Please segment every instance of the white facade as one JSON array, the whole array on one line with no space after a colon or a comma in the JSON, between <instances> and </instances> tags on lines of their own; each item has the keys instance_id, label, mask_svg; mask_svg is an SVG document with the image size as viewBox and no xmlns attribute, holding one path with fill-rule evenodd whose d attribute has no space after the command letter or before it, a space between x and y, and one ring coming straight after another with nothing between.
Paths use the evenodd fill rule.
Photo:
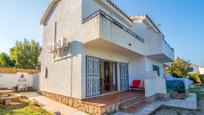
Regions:
<instances>
[{"instance_id":1,"label":"white facade","mask_svg":"<svg viewBox=\"0 0 204 115\"><path fill-rule=\"evenodd\" d=\"M146 19L140 19L132 21L116 9L108 2L105 0L52 0L40 23L44 26L43 49L39 59L41 63L40 88L41 91L45 91L61 95L82 99L87 98L86 94L87 92L87 63L86 56L90 56L98 58L102 60L106 60L114 62L117 64L117 91L121 91L120 88L120 76L120 63L124 63L128 64L128 83L131 84L132 80L139 79L146 80L146 96L150 96L156 93L165 93L166 91L163 76L163 63L172 61L174 58L174 51L165 41L161 32L157 32L153 28L147 29L148 27L152 27L150 22ZM69 43L69 49L65 52L68 54L61 56L57 56L50 52L50 47L60 39L66 38ZM159 76L153 72L153 65L159 67ZM159 84L161 85L154 85Z\"/></svg>"},{"instance_id":2,"label":"white facade","mask_svg":"<svg viewBox=\"0 0 204 115\"><path fill-rule=\"evenodd\" d=\"M199 67L199 73L202 75L204 75L204 67Z\"/></svg>"},{"instance_id":3,"label":"white facade","mask_svg":"<svg viewBox=\"0 0 204 115\"><path fill-rule=\"evenodd\" d=\"M204 75L204 67L202 66L197 65L193 64L191 64L191 66L193 69L193 71L191 73L199 74Z\"/></svg>"}]
</instances>

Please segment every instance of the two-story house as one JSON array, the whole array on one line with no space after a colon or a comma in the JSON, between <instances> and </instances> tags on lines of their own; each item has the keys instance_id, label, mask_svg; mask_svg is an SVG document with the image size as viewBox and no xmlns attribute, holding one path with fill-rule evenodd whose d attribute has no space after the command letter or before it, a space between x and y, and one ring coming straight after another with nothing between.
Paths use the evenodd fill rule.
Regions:
<instances>
[{"instance_id":1,"label":"two-story house","mask_svg":"<svg viewBox=\"0 0 204 115\"><path fill-rule=\"evenodd\" d=\"M66 104L87 112L92 113L90 109L84 110L81 104L81 100L89 99L96 97L113 95L114 94L128 91L133 80L145 80L145 97L150 97L160 93L166 94L165 78L163 79L164 70L163 67L163 63L174 61L174 51L165 40L163 34L148 16L135 16L129 17L110 0L52 0L50 3L43 16L40 23L44 26L42 53L39 58L41 65L40 89L44 95ZM99 109L97 114L101 114L108 111L106 109L102 111Z\"/></svg>"}]
</instances>

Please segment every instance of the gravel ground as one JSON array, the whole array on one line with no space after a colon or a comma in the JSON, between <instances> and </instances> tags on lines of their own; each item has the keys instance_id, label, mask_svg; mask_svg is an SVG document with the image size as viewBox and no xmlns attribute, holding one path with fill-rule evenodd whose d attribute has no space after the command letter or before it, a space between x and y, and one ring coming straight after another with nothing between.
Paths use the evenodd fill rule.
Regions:
<instances>
[{"instance_id":1,"label":"gravel ground","mask_svg":"<svg viewBox=\"0 0 204 115\"><path fill-rule=\"evenodd\" d=\"M151 115L204 115L204 98L200 99L198 101L198 109L197 111L187 110L175 108L163 107L162 107L159 109L154 113Z\"/></svg>"}]
</instances>

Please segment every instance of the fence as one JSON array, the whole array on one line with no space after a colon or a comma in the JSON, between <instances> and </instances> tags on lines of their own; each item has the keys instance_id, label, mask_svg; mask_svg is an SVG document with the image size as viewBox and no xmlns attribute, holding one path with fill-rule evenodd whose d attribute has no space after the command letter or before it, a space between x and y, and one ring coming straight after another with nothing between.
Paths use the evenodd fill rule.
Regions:
<instances>
[{"instance_id":1,"label":"fence","mask_svg":"<svg viewBox=\"0 0 204 115\"><path fill-rule=\"evenodd\" d=\"M0 73L4 73L15 74L19 72L31 74L38 73L40 72L40 70L34 69L24 69L10 68L1 68L0 66Z\"/></svg>"}]
</instances>

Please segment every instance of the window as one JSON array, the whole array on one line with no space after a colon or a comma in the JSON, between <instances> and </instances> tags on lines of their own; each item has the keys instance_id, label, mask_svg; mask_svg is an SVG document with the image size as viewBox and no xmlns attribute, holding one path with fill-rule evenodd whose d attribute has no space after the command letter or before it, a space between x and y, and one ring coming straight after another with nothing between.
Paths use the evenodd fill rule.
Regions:
<instances>
[{"instance_id":1,"label":"window","mask_svg":"<svg viewBox=\"0 0 204 115\"><path fill-rule=\"evenodd\" d=\"M153 65L153 71L156 71L158 75L159 77L160 75L160 70L159 66Z\"/></svg>"},{"instance_id":2,"label":"window","mask_svg":"<svg viewBox=\"0 0 204 115\"><path fill-rule=\"evenodd\" d=\"M45 71L45 77L47 80L48 76L48 68L46 66Z\"/></svg>"}]
</instances>

